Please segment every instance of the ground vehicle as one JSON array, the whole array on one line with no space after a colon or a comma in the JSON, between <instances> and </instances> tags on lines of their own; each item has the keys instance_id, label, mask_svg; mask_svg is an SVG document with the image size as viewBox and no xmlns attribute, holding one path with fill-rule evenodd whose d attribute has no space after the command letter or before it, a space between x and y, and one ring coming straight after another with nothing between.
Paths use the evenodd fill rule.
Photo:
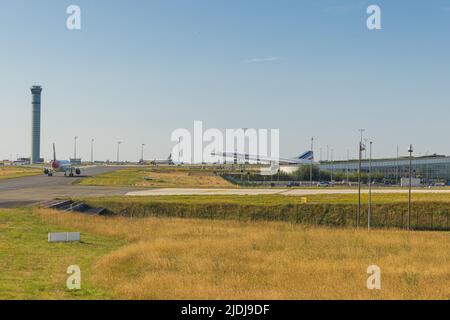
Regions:
<instances>
[{"instance_id":1,"label":"ground vehicle","mask_svg":"<svg viewBox=\"0 0 450 320\"><path fill-rule=\"evenodd\" d=\"M288 187L296 187L300 186L300 183L296 182L292 182L292 181L288 183L287 186Z\"/></svg>"},{"instance_id":2,"label":"ground vehicle","mask_svg":"<svg viewBox=\"0 0 450 320\"><path fill-rule=\"evenodd\" d=\"M330 182L322 181L318 183L317 186L318 187L330 187L331 185L331 183Z\"/></svg>"}]
</instances>

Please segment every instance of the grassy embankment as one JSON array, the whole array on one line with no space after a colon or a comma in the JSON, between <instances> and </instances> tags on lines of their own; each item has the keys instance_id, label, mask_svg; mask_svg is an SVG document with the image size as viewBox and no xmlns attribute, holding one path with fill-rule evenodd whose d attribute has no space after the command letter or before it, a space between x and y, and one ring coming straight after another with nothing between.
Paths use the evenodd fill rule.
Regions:
<instances>
[{"instance_id":1,"label":"grassy embankment","mask_svg":"<svg viewBox=\"0 0 450 320\"><path fill-rule=\"evenodd\" d=\"M63 214L41 209L34 214L27 210L0 210L0 264L2 272L0 279L0 298L106 298L141 299L450 299L450 234L440 232L408 232L396 230L379 230L375 231L331 229L272 222L246 222L156 218L132 219L121 217L91 217L74 214ZM81 230L83 242L79 244L47 244L46 233L51 230ZM79 264L82 271L82 291L75 295L65 291L66 268L70 264ZM377 264L382 271L382 289L371 291L366 288L367 266Z\"/></svg>"},{"instance_id":2,"label":"grassy embankment","mask_svg":"<svg viewBox=\"0 0 450 320\"><path fill-rule=\"evenodd\" d=\"M128 186L154 188L169 188L173 187L184 188L229 188L234 186L219 176L216 176L212 170L190 170L182 168L176 168L167 167L165 168L136 168L119 170L80 180L78 184L83 185L110 186Z\"/></svg>"},{"instance_id":3,"label":"grassy embankment","mask_svg":"<svg viewBox=\"0 0 450 320\"><path fill-rule=\"evenodd\" d=\"M163 196L141 197L110 197L82 199L87 203L96 207L105 207L112 213L129 217L168 217L222 219L245 221L256 221L260 220L344 227L354 227L356 222L357 202L357 195L346 194L336 195L323 194L308 196L308 203L302 203L302 197L277 195L239 196ZM412 228L441 230L450 228L450 198L444 194L414 194L411 221ZM391 227L399 228L407 226L407 194L373 194L372 227ZM362 203L361 225L367 225L367 195L363 195Z\"/></svg>"},{"instance_id":4,"label":"grassy embankment","mask_svg":"<svg viewBox=\"0 0 450 320\"><path fill-rule=\"evenodd\" d=\"M29 176L37 175L42 173L42 170L38 168L25 167L17 166L0 166L0 180L3 179L9 179L22 177Z\"/></svg>"}]
</instances>

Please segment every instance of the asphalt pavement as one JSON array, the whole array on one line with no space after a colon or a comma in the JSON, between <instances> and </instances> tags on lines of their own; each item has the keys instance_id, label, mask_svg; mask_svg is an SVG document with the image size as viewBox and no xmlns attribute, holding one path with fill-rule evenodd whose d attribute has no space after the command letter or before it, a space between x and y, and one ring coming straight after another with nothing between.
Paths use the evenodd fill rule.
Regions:
<instances>
[{"instance_id":1,"label":"asphalt pavement","mask_svg":"<svg viewBox=\"0 0 450 320\"><path fill-rule=\"evenodd\" d=\"M317 194L353 194L357 193L357 189L333 189L329 188L317 189L236 189L212 189L180 188L147 189L128 187L90 186L82 186L74 182L87 177L94 176L100 174L126 168L125 166L96 166L86 168L82 171L83 175L75 177L64 177L63 173L58 173L51 177L43 174L41 175L10 179L0 180L0 208L17 207L30 205L59 198L76 197L119 196L125 195L132 196L188 195L245 195L279 194L287 196L303 196ZM450 189L441 190L437 189L421 189L412 191L415 193L441 193L450 194ZM373 193L407 193L407 189L403 188L401 189L374 189ZM367 189L362 191L367 193Z\"/></svg>"},{"instance_id":2,"label":"asphalt pavement","mask_svg":"<svg viewBox=\"0 0 450 320\"><path fill-rule=\"evenodd\" d=\"M126 187L112 187L90 186L81 186L74 183L78 180L88 177L124 168L123 166L119 167L115 166L96 166L83 169L82 175L74 177L66 177L61 173L56 173L52 178L44 174L40 175L11 179L6 179L0 180L0 208L17 207L31 205L43 201L51 200L61 197L77 197L100 196L106 196L123 195L137 189Z\"/></svg>"}]
</instances>

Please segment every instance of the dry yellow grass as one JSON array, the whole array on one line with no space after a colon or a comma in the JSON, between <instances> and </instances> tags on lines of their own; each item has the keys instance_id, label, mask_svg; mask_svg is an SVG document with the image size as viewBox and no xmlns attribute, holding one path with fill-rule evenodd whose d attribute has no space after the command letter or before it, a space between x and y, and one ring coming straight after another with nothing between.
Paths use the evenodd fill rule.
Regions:
<instances>
[{"instance_id":1,"label":"dry yellow grass","mask_svg":"<svg viewBox=\"0 0 450 320\"><path fill-rule=\"evenodd\" d=\"M282 223L243 223L228 221L191 220L148 218L144 219L89 217L72 214L60 214L47 210L39 210L39 215L47 222L62 225L95 234L126 239L128 244L99 259L90 278L97 286L110 289L116 298L145 299L450 299L450 234L434 232L408 232L396 230L359 231L307 227ZM382 273L382 289L373 291L366 289L367 267L373 264L380 266Z\"/></svg>"},{"instance_id":2,"label":"dry yellow grass","mask_svg":"<svg viewBox=\"0 0 450 320\"><path fill-rule=\"evenodd\" d=\"M21 177L25 176L36 175L42 173L42 171L38 169L34 168L23 167L15 166L0 166L0 179L8 179Z\"/></svg>"}]
</instances>

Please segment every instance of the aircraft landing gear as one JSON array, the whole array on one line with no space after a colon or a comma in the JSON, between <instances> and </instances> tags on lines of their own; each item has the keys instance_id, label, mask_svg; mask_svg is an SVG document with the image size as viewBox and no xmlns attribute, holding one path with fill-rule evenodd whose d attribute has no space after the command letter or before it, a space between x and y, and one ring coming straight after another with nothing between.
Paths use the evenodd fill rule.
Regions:
<instances>
[{"instance_id":1,"label":"aircraft landing gear","mask_svg":"<svg viewBox=\"0 0 450 320\"><path fill-rule=\"evenodd\" d=\"M68 175L70 176L68 177L73 177L74 176L73 169L69 169Z\"/></svg>"}]
</instances>

